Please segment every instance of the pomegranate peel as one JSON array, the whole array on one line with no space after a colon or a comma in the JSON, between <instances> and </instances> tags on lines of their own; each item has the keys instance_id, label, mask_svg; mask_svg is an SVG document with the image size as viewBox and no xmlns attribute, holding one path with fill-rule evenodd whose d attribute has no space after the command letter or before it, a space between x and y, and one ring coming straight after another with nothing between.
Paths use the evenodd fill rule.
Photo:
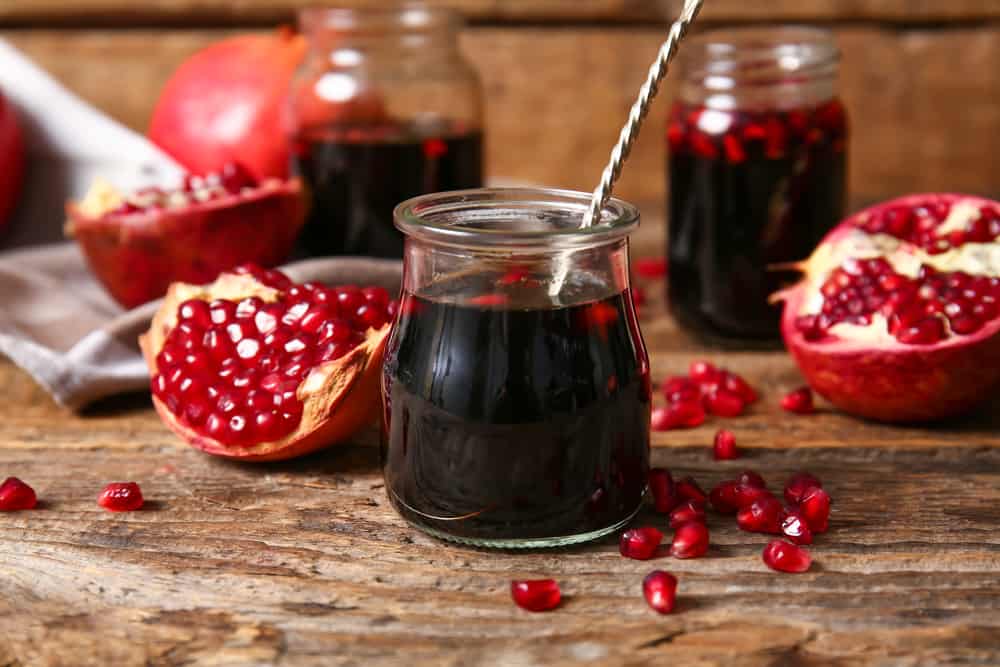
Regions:
<instances>
[{"instance_id":1,"label":"pomegranate peel","mask_svg":"<svg viewBox=\"0 0 1000 667\"><path fill-rule=\"evenodd\" d=\"M381 362L391 325L387 322L376 328L367 328L362 341L338 358L317 363L306 370L295 386L294 398L301 403L301 416L293 430L282 437L234 443L227 443L206 433L196 424L187 423L156 391L160 355L174 329L179 326L178 315L181 304L192 301L241 301L256 298L264 306L276 304L291 290L282 290L260 282L259 275L224 273L213 283L201 286L178 283L171 286L148 331L140 337L139 343L154 381L153 405L168 428L194 447L212 455L248 461L282 460L306 454L345 440L374 420L378 413Z\"/></svg>"},{"instance_id":2,"label":"pomegranate peel","mask_svg":"<svg viewBox=\"0 0 1000 667\"><path fill-rule=\"evenodd\" d=\"M847 413L883 421L925 421L961 414L990 398L1000 385L1000 202L954 194L911 195L875 206L851 216L831 231L808 260L797 265L804 280L774 296L774 301L783 301L782 331L785 342L813 390Z\"/></svg>"},{"instance_id":3,"label":"pomegranate peel","mask_svg":"<svg viewBox=\"0 0 1000 667\"><path fill-rule=\"evenodd\" d=\"M162 296L172 282L206 283L221 273L247 261L272 266L286 259L305 220L306 202L299 180L236 181L227 185L211 183L190 191L187 186L171 192L155 188L127 195L119 192L107 182L98 179L83 200L66 204L67 223L64 231L79 242L91 269L116 301L128 309Z\"/></svg>"}]
</instances>

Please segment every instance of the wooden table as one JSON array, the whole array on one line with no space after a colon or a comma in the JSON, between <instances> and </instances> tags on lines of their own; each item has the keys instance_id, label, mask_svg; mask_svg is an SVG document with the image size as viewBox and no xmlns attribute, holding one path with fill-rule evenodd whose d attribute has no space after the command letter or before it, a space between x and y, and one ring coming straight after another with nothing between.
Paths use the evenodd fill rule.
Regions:
<instances>
[{"instance_id":1,"label":"wooden table","mask_svg":"<svg viewBox=\"0 0 1000 667\"><path fill-rule=\"evenodd\" d=\"M374 431L350 445L287 463L248 465L213 459L182 445L161 425L143 396L109 402L78 418L58 408L28 377L5 361L0 364L0 476L17 475L35 486L43 503L37 511L0 515L0 665L282 664L532 665L537 664L801 665L1000 664L1000 403L964 420L933 427L893 427L861 422L826 409L813 416L787 416L776 405L781 394L802 381L783 352L708 353L681 336L655 303L643 315L655 378L683 370L691 359L706 356L748 376L764 395L746 417L726 421L748 453L743 460L713 462L709 445L719 420L693 430L654 434L653 463L696 478L707 487L750 466L778 486L793 470L808 469L821 477L835 500L830 530L813 545L813 569L799 576L771 572L759 559L767 537L738 531L732 520L711 515L712 545L706 558L641 562L620 557L616 539L569 550L512 554L477 551L437 542L406 526L390 508L383 490ZM541 615L521 611L509 600L509 580L524 577L558 578L567 597L559 610ZM661 618L645 606L639 582L654 567L669 570L680 579L678 610ZM148 499L146 510L118 516L98 508L94 498L105 482L136 479ZM663 518L646 511L639 521L662 526Z\"/></svg>"}]
</instances>

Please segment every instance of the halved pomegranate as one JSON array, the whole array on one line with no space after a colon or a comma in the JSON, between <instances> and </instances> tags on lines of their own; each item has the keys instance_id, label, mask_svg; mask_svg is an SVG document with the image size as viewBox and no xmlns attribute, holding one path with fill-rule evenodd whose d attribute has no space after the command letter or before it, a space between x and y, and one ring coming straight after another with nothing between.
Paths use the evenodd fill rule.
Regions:
<instances>
[{"instance_id":1,"label":"halved pomegranate","mask_svg":"<svg viewBox=\"0 0 1000 667\"><path fill-rule=\"evenodd\" d=\"M270 267L287 259L307 213L300 181L270 179L259 182L240 165L231 162L218 173L201 177L189 176L182 187L172 191L150 188L125 196L103 181L96 183L81 202L67 204L67 233L78 240L93 271L113 297L128 309L164 295L172 282L208 283L223 272L248 261Z\"/></svg>"},{"instance_id":2,"label":"halved pomegranate","mask_svg":"<svg viewBox=\"0 0 1000 667\"><path fill-rule=\"evenodd\" d=\"M151 373L154 406L168 427L194 447L214 455L244 460L281 460L301 455L343 441L373 421L378 412L380 367L395 305L384 288L326 287L314 283L294 284L281 272L246 265L208 285L173 284L147 332L139 340Z\"/></svg>"},{"instance_id":3,"label":"halved pomegranate","mask_svg":"<svg viewBox=\"0 0 1000 667\"><path fill-rule=\"evenodd\" d=\"M845 220L824 239L812 256L798 267L805 273L803 281L775 296L785 302L782 327L785 342L812 388L844 412L884 421L925 421L963 413L990 398L1000 384L1000 203L975 197L950 194L923 194L900 198L865 210Z\"/></svg>"}]
</instances>

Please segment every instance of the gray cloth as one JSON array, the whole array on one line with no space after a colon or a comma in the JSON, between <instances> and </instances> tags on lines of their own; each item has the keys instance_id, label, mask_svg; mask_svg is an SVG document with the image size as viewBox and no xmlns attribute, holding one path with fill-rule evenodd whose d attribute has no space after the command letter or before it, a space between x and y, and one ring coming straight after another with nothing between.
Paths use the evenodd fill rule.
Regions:
<instances>
[{"instance_id":1,"label":"gray cloth","mask_svg":"<svg viewBox=\"0 0 1000 667\"><path fill-rule=\"evenodd\" d=\"M61 404L77 410L96 400L120 393L148 389L149 376L137 344L137 336L147 329L159 302L150 303L126 312L109 297L89 271L76 245L71 243L45 246L0 254L0 351L25 370ZM295 281L315 281L331 284L362 284L383 286L395 294L400 286L401 266L399 261L344 257L304 260L282 268Z\"/></svg>"}]
</instances>

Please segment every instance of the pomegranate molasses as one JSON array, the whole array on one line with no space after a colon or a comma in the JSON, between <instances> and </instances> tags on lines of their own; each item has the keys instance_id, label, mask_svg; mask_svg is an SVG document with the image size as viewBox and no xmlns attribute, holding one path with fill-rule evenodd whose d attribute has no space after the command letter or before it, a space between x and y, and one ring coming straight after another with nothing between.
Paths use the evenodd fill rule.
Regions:
<instances>
[{"instance_id":1,"label":"pomegranate molasses","mask_svg":"<svg viewBox=\"0 0 1000 667\"><path fill-rule=\"evenodd\" d=\"M295 168L313 194L312 207L300 240L301 249L308 255L362 255L398 258L402 256L403 236L393 225L392 211L399 202L421 194L482 186L482 135L480 131L451 128L430 132L413 128L382 126L350 129L309 129L300 134L295 151Z\"/></svg>"},{"instance_id":2,"label":"pomegranate molasses","mask_svg":"<svg viewBox=\"0 0 1000 667\"><path fill-rule=\"evenodd\" d=\"M648 359L639 331L628 280L626 236L639 222L634 208L612 199L604 224L584 231L578 227L590 195L551 190L478 190L418 197L397 208L396 223L408 236L404 265L403 299L387 348L383 376L385 419L382 454L387 494L402 517L435 536L475 545L507 548L552 546L594 539L622 527L640 507L648 472L651 392Z\"/></svg>"}]
</instances>

